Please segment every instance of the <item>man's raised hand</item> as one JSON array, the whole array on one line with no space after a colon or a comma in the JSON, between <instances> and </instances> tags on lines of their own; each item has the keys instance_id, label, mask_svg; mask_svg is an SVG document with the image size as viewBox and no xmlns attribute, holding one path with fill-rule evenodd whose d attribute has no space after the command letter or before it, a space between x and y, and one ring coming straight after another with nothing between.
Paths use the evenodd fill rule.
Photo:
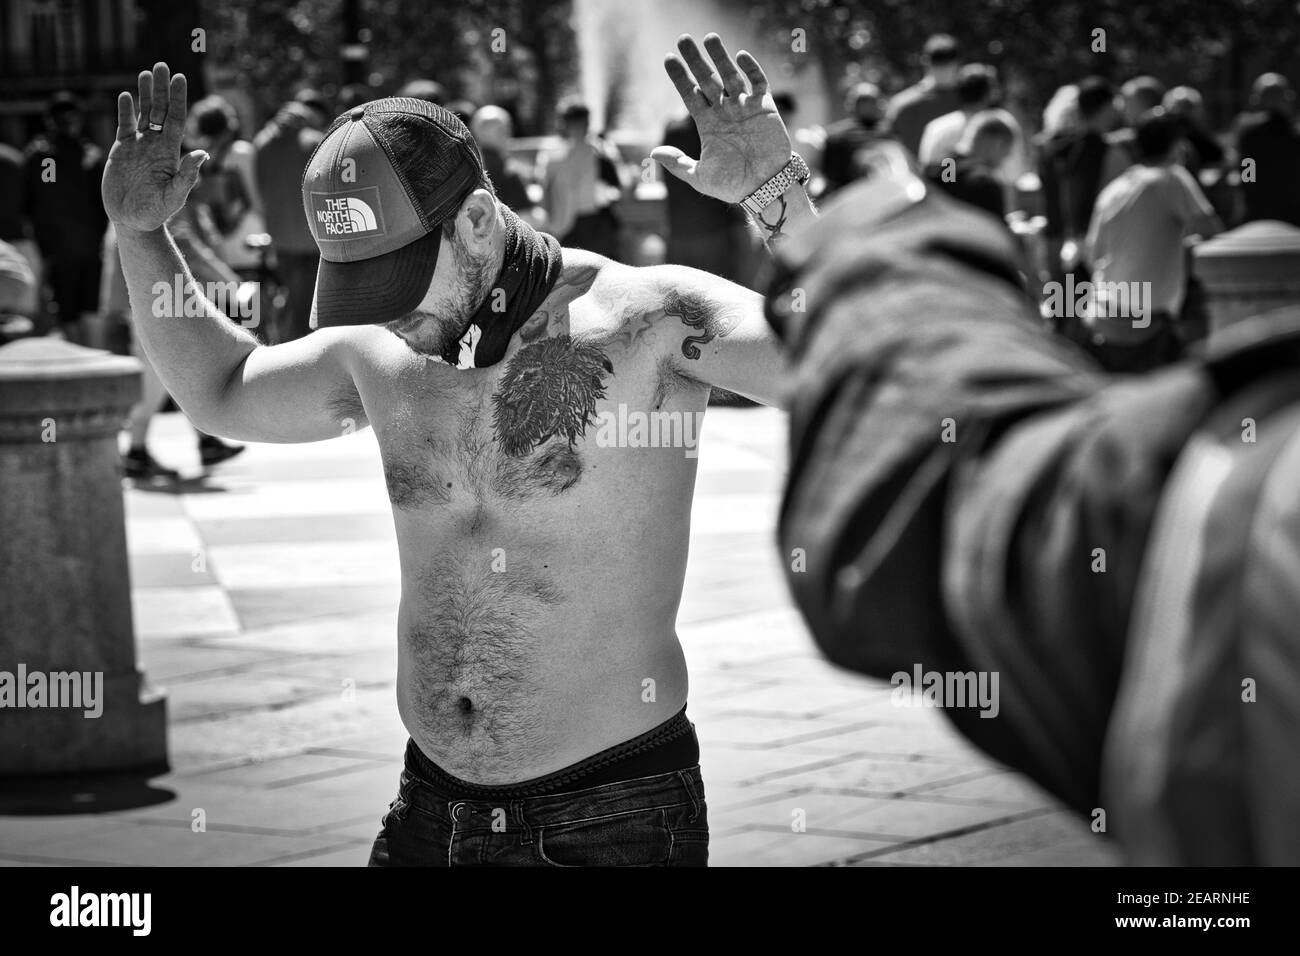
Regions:
<instances>
[{"instance_id":1,"label":"man's raised hand","mask_svg":"<svg viewBox=\"0 0 1300 956\"><path fill-rule=\"evenodd\" d=\"M116 140L109 153L101 186L102 199L108 216L120 230L152 231L159 228L182 207L190 190L198 179L200 164L209 157L203 150L193 150L181 158L180 151L187 111L185 78L182 73L172 77L166 63L158 62L151 71L141 71L138 79L139 113L131 93L123 91L118 98L118 125Z\"/></svg>"},{"instance_id":2,"label":"man's raised hand","mask_svg":"<svg viewBox=\"0 0 1300 956\"><path fill-rule=\"evenodd\" d=\"M792 151L791 140L769 92L767 78L757 61L748 52L740 51L734 62L717 34L709 33L703 42L710 59L706 59L690 34L680 37L677 44L680 54L665 57L665 69L697 125L701 140L701 156L695 160L674 147L659 146L650 155L668 170L700 192L726 202L739 203L787 165Z\"/></svg>"}]
</instances>

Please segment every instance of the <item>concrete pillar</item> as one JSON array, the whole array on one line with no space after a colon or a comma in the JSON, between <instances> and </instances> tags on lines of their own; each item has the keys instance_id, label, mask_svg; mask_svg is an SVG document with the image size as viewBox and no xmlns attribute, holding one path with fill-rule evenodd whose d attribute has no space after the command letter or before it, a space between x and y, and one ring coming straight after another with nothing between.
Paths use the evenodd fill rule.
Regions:
<instances>
[{"instance_id":1,"label":"concrete pillar","mask_svg":"<svg viewBox=\"0 0 1300 956\"><path fill-rule=\"evenodd\" d=\"M1277 221L1255 221L1224 233L1197 246L1194 252L1194 271L1207 292L1211 336L1236 323L1257 314L1300 303L1300 228Z\"/></svg>"},{"instance_id":2,"label":"concrete pillar","mask_svg":"<svg viewBox=\"0 0 1300 956\"><path fill-rule=\"evenodd\" d=\"M133 770L159 773L167 768L164 697L149 689L136 663L117 434L140 393L139 361L46 338L29 338L0 347L0 777ZM66 702L80 690L82 706L50 706ZM35 702L44 682L45 706L17 706ZM93 708L85 706L98 681L100 692ZM86 714L102 707L98 718Z\"/></svg>"}]
</instances>

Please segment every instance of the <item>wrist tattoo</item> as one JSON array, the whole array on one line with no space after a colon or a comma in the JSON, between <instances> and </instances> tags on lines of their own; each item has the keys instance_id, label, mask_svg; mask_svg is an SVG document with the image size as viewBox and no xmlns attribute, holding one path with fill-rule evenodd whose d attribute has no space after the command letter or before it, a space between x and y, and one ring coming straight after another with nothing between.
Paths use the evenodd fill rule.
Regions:
<instances>
[{"instance_id":1,"label":"wrist tattoo","mask_svg":"<svg viewBox=\"0 0 1300 956\"><path fill-rule=\"evenodd\" d=\"M756 223L766 234L763 238L765 243L770 247L787 235L782 231L788 215L787 201L783 193L776 201L781 205L775 222L770 222L760 213L754 213L752 217Z\"/></svg>"}]
</instances>

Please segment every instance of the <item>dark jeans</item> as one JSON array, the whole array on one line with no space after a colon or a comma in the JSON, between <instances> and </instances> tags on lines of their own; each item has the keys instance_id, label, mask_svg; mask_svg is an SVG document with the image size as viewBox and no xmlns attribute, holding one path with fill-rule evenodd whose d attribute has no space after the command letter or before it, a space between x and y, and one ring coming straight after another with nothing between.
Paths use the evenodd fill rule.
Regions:
<instances>
[{"instance_id":1,"label":"dark jeans","mask_svg":"<svg viewBox=\"0 0 1300 956\"><path fill-rule=\"evenodd\" d=\"M708 832L703 786L699 767L546 795L506 800L467 799L448 792L421 775L411 755L411 743L396 799L391 803L371 852L369 866L707 866Z\"/></svg>"}]
</instances>

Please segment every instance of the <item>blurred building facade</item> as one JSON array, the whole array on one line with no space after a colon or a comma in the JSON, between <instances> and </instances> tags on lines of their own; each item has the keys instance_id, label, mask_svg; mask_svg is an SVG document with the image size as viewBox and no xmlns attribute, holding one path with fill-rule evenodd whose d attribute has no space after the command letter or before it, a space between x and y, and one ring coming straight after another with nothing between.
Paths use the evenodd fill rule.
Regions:
<instances>
[{"instance_id":1,"label":"blurred building facade","mask_svg":"<svg viewBox=\"0 0 1300 956\"><path fill-rule=\"evenodd\" d=\"M134 87L138 69L166 55L174 70L183 70L191 80L191 99L203 95L203 78L194 30L202 29L199 0L8 0L0 5L0 141L20 147L42 128L44 107L52 94L65 88L85 98L89 134L98 142L111 142L116 92Z\"/></svg>"}]
</instances>

